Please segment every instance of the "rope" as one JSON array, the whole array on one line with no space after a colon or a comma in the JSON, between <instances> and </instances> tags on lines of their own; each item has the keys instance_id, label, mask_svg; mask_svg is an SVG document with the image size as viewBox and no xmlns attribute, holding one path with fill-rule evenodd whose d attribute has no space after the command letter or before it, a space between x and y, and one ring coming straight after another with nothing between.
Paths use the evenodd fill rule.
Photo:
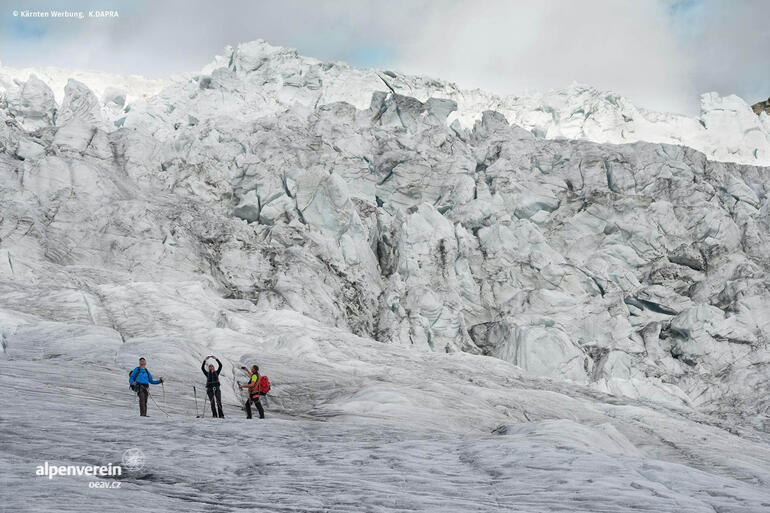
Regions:
<instances>
[{"instance_id":1,"label":"rope","mask_svg":"<svg viewBox=\"0 0 770 513\"><path fill-rule=\"evenodd\" d=\"M158 405L153 396L150 392L148 387L147 393L148 391L148 395L152 400L153 402L160 411L170 418L170 415Z\"/></svg>"}]
</instances>

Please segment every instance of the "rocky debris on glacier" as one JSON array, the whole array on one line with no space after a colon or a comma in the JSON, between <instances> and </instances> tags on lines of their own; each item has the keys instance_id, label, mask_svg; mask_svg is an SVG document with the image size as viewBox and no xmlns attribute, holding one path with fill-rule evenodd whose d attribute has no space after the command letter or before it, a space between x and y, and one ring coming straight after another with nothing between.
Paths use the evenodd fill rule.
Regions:
<instances>
[{"instance_id":1,"label":"rocky debris on glacier","mask_svg":"<svg viewBox=\"0 0 770 513\"><path fill-rule=\"evenodd\" d=\"M757 102L751 106L753 111L759 116L764 112L765 114L770 115L770 98L766 99L768 100Z\"/></svg>"},{"instance_id":2,"label":"rocky debris on glacier","mask_svg":"<svg viewBox=\"0 0 770 513\"><path fill-rule=\"evenodd\" d=\"M762 427L768 407L768 229L767 168L713 161L723 155L739 161L764 158L767 117L756 117L740 98L706 95L701 120L635 111L633 119L606 125L607 116L625 115L631 107L619 97L597 98L584 89L537 98L541 105L564 102L549 115L553 122L527 120L516 100L460 91L447 83L386 72L363 71L297 56L296 52L256 42L231 48L199 74L175 78L159 93L130 101L131 91L104 88L100 99L83 81L68 80L61 102L40 78L2 80L2 238L0 253L2 307L53 321L96 325L114 330L122 340L149 335L141 317L161 314L170 334L238 324L207 299L212 294L261 310L288 309L362 336L426 351L479 353L510 361L533 375L570 380L624 396L731 411ZM686 147L642 142L614 145L568 139L564 136L622 142L654 133L625 129L640 122L667 128L649 139L670 138L709 149L709 156ZM579 123L562 116L575 102L590 108ZM188 308L196 321L177 325L173 311ZM12 333L27 321L10 315L2 328ZM756 127L743 135L749 114ZM492 101L498 110L477 110Z\"/></svg>"}]
</instances>

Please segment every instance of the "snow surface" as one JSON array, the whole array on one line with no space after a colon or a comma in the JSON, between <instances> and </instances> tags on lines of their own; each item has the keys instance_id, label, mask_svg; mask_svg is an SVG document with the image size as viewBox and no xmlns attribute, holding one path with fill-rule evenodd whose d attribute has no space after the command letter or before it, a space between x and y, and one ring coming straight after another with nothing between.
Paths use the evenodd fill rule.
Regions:
<instances>
[{"instance_id":1,"label":"snow surface","mask_svg":"<svg viewBox=\"0 0 770 513\"><path fill-rule=\"evenodd\" d=\"M770 384L767 169L740 163L767 164L768 116L758 117L739 99L704 95L704 113L697 119L641 111L621 98L578 86L560 92L503 99L436 80L320 62L258 41L229 49L201 72L160 81L58 70L0 71L0 383L5 391L0 422L0 505L10 511L123 511L126 504L149 503L154 511L765 511L770 509ZM135 447L147 454L146 472L125 477L121 489L93 490L81 478L35 479L34 468L45 461L75 465L119 462L123 451ZM235 369L256 361L275 385L265 421L242 419ZM226 420L197 419L192 387L197 385L202 407L200 361L211 352L222 358ZM149 419L139 419L125 376L142 354L167 385L153 388Z\"/></svg>"},{"instance_id":2,"label":"snow surface","mask_svg":"<svg viewBox=\"0 0 770 513\"><path fill-rule=\"evenodd\" d=\"M140 502L155 511L604 511L761 512L770 505L768 435L751 431L731 435L717 419L689 410L618 399L578 386L528 377L510 363L477 355L416 352L394 345L383 345L287 312L228 313L250 319L250 335L220 327L191 334L192 341L151 337L112 346L89 358L85 341L74 346L44 337L23 357L21 344L8 343L7 359L1 362L0 385L13 396L0 422L0 456L6 511L74 511L86 505L105 511L125 511L125 504ZM32 478L37 464L119 463L123 450L137 447L147 456L144 470L121 479L121 489L97 490L87 488L88 478ZM276 385L264 421L244 419L231 386L238 363L257 359ZM195 361L212 350L224 361L225 419L196 419L192 385L201 383ZM149 419L137 419L135 399L125 389L123 372L138 351L150 355L150 370L167 374L165 401L160 387L153 388L153 396L168 418L151 401ZM150 329L163 330L163 323L150 320ZM90 343L96 347L103 337L94 332Z\"/></svg>"}]
</instances>

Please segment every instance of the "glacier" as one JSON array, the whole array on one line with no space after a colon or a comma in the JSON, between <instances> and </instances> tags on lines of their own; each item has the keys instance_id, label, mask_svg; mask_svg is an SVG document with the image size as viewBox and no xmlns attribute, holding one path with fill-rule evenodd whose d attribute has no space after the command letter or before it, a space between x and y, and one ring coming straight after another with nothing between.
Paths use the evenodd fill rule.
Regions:
<instances>
[{"instance_id":1,"label":"glacier","mask_svg":"<svg viewBox=\"0 0 770 513\"><path fill-rule=\"evenodd\" d=\"M159 511L735 511L758 512L770 509L770 371L768 278L770 118L734 96L703 95L698 118L647 111L617 95L577 84L559 91L502 97L433 79L320 61L259 41L229 47L199 72L158 79L49 68L39 70L0 68L0 379L6 392L0 426L2 502L9 510L58 511L94 506L113 512L140 496ZM119 462L121 451L137 446L147 454L148 472L122 480L118 489L95 490L79 479L35 480L35 465ZM199 418L192 387L201 389L200 360L213 353L222 358L226 421ZM238 367L257 362L274 384L265 422L241 419ZM143 354L153 374L167 378L162 391L154 387L150 418L139 421L125 375Z\"/></svg>"}]
</instances>

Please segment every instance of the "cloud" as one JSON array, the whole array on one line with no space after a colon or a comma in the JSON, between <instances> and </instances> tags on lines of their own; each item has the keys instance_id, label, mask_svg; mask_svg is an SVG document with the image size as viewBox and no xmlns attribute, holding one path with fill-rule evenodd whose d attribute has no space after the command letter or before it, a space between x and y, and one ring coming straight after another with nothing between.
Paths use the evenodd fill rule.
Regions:
<instances>
[{"instance_id":1,"label":"cloud","mask_svg":"<svg viewBox=\"0 0 770 513\"><path fill-rule=\"evenodd\" d=\"M681 45L688 61L693 62L691 78L701 91L716 91L722 94L736 94L752 102L766 99L770 94L770 30L768 26L768 4L766 0L719 1L715 0L687 0L683 2L673 2L682 8L675 14Z\"/></svg>"},{"instance_id":2,"label":"cloud","mask_svg":"<svg viewBox=\"0 0 770 513\"><path fill-rule=\"evenodd\" d=\"M665 110L679 110L697 99L693 85L689 83L690 65L680 47L662 3L618 0L601 0L589 2L552 1L517 3L493 1L438 3L424 20L424 25L403 53L400 67L457 80L460 84L491 89L500 93L510 93L527 89L542 89L563 87L575 81L623 93L642 105Z\"/></svg>"},{"instance_id":3,"label":"cloud","mask_svg":"<svg viewBox=\"0 0 770 513\"><path fill-rule=\"evenodd\" d=\"M49 65L161 76L180 71L197 71L226 45L261 38L274 44L295 47L303 54L327 60L343 60L355 65L384 67L453 80L466 87L480 87L504 94L564 87L575 81L618 92L640 105L656 109L695 113L699 93L714 89L723 94L735 92L755 101L770 95L768 52L770 32L764 26L766 8L761 0L734 2L711 0L585 0L581 1L445 0L339 0L331 2L292 0L234 0L226 3L197 0L131 0L69 0L65 6L61 1L0 0L0 61L17 67ZM36 21L13 19L10 11L22 8L119 9L120 20Z\"/></svg>"}]
</instances>

